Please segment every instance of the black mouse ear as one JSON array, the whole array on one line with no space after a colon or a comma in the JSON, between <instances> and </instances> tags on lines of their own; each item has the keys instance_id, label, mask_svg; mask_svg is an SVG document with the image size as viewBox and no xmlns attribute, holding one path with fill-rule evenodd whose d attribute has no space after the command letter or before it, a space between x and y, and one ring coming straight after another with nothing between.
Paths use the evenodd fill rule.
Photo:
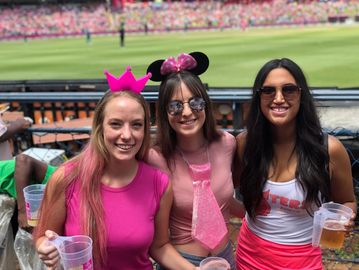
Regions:
<instances>
[{"instance_id":1,"label":"black mouse ear","mask_svg":"<svg viewBox=\"0 0 359 270\"><path fill-rule=\"evenodd\" d=\"M197 64L195 68L190 70L189 71L194 74L197 75L203 74L208 68L209 64L209 59L206 54L205 54L201 52L193 52L189 54L196 60Z\"/></svg>"},{"instance_id":2,"label":"black mouse ear","mask_svg":"<svg viewBox=\"0 0 359 270\"><path fill-rule=\"evenodd\" d=\"M158 82L158 81L162 81L168 76L166 75L162 75L160 71L161 69L162 63L166 60L157 60L153 62L152 62L147 69L147 73L149 73L149 71L152 75L150 79L150 80Z\"/></svg>"}]
</instances>

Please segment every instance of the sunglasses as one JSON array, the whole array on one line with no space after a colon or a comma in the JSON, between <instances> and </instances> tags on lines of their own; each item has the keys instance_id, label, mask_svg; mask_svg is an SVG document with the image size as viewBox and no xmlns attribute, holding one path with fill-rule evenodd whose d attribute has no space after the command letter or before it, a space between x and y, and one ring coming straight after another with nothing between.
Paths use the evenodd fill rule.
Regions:
<instances>
[{"instance_id":1,"label":"sunglasses","mask_svg":"<svg viewBox=\"0 0 359 270\"><path fill-rule=\"evenodd\" d=\"M191 97L187 102L183 102L178 100L174 100L170 101L167 107L167 111L170 115L175 116L176 116L182 113L184 108L184 104L187 103L192 111L197 113L204 110L206 103L203 98L199 97Z\"/></svg>"},{"instance_id":2,"label":"sunglasses","mask_svg":"<svg viewBox=\"0 0 359 270\"><path fill-rule=\"evenodd\" d=\"M290 84L286 84L288 85L283 85L281 88L284 99L289 100L293 99L297 97L300 90L300 88L296 85ZM264 86L257 90L260 94L261 98L267 99L267 100L271 99L272 100L275 98L276 94L276 87L272 86Z\"/></svg>"}]
</instances>

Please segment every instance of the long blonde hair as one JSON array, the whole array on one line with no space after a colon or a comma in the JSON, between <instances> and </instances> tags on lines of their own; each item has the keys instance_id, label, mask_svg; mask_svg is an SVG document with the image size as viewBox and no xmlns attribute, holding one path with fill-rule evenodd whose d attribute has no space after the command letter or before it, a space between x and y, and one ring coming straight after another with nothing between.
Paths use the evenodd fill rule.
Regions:
<instances>
[{"instance_id":1,"label":"long blonde hair","mask_svg":"<svg viewBox=\"0 0 359 270\"><path fill-rule=\"evenodd\" d=\"M142 160L148 152L150 140L150 135L149 112L147 104L141 95L128 91L122 91L114 93L107 91L96 107L92 127L92 134L90 140L81 153L69 161L62 165L65 172L62 179L56 183L56 193L47 203L43 203L40 210L40 221L34 233L35 242L47 228L46 228L49 215L49 209L60 197L75 180L79 180L80 210L80 221L82 233L91 237L93 241L93 253L95 265L99 265L106 266L107 254L106 249L107 245L106 230L106 225L104 219L104 212L101 194L101 181L109 155L108 151L104 143L103 130L104 113L107 105L112 99L123 96L134 98L144 109L145 116L144 139L139 151L136 155L136 159ZM46 191L44 201L47 202Z\"/></svg>"}]
</instances>

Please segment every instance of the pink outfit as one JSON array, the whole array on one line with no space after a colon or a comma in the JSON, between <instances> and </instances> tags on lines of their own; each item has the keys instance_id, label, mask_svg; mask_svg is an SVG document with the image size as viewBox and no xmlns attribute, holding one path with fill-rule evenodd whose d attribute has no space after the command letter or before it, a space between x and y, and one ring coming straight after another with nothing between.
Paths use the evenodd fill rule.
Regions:
<instances>
[{"instance_id":1,"label":"pink outfit","mask_svg":"<svg viewBox=\"0 0 359 270\"><path fill-rule=\"evenodd\" d=\"M102 191L103 205L105 213L106 229L108 245L107 244L108 263L105 270L152 270L152 264L149 258L149 249L152 243L154 236L154 223L155 217L159 209L161 197L166 190L168 183L168 179L167 175L152 167L142 162L139 162L138 172L132 182L125 187L117 188L111 188L102 184ZM68 189L66 193L67 215L65 224L64 235L72 235L81 234L79 214L79 185L77 180Z\"/></svg>"},{"instance_id":2,"label":"pink outfit","mask_svg":"<svg viewBox=\"0 0 359 270\"><path fill-rule=\"evenodd\" d=\"M191 231L192 227L193 199L194 195L193 186L193 181L189 173L188 166L182 158L180 153L176 153L174 157L175 163L175 167L170 177L171 178L174 194L174 200L171 212L170 221L170 234L172 245L185 244L192 241ZM209 157L211 164L211 188L213 192L226 222L228 224L230 216L229 209L229 201L233 196L234 192L232 180L231 166L236 147L235 137L224 131L219 141L214 142L209 145ZM149 154L148 162L153 165L170 174L165 160L162 155L152 148ZM189 161L201 160L206 149L200 149L200 151L192 152L183 152Z\"/></svg>"},{"instance_id":3,"label":"pink outfit","mask_svg":"<svg viewBox=\"0 0 359 270\"><path fill-rule=\"evenodd\" d=\"M295 179L285 182L275 182L267 180L263 190L263 199L257 211L257 216L255 221L250 218L247 214L238 236L238 242L236 254L236 261L237 269L247 270L252 269L264 270L275 269L281 270L288 269L297 269L316 270L322 269L322 260L320 248L312 246L311 241L312 236L313 218L307 212L304 207L305 194L298 181Z\"/></svg>"},{"instance_id":4,"label":"pink outfit","mask_svg":"<svg viewBox=\"0 0 359 270\"><path fill-rule=\"evenodd\" d=\"M244 221L240 229L240 233L238 237L238 245L236 251L236 265L238 270L292 270L296 269L307 270L322 270L323 268L321 257L321 251L319 247L314 248L311 244L293 245L287 245L274 243L261 238L257 236L249 229L245 220Z\"/></svg>"}]
</instances>

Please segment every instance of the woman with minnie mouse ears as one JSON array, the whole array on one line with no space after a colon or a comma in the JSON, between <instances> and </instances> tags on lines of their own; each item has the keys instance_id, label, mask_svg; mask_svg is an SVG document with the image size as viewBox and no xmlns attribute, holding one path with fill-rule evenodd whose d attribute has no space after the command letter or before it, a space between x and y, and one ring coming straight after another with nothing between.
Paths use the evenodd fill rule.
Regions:
<instances>
[{"instance_id":1,"label":"woman with minnie mouse ears","mask_svg":"<svg viewBox=\"0 0 359 270\"><path fill-rule=\"evenodd\" d=\"M227 227L230 216L230 208L236 209L239 216L244 214L243 207L234 206L233 190L231 166L236 147L235 138L229 133L217 130L211 102L203 84L198 76L206 71L209 65L209 59L204 53L198 52L188 54L182 53L177 58L171 57L165 60L157 60L149 66L147 72L151 72L153 81L160 81L159 96L157 107L157 141L155 146L149 151L148 162L166 172L170 175L174 193L174 200L170 216L170 236L171 242L184 258L196 265L208 256L216 256L225 258L231 264L231 269L236 269L233 254L233 248L230 242Z\"/></svg>"}]
</instances>

